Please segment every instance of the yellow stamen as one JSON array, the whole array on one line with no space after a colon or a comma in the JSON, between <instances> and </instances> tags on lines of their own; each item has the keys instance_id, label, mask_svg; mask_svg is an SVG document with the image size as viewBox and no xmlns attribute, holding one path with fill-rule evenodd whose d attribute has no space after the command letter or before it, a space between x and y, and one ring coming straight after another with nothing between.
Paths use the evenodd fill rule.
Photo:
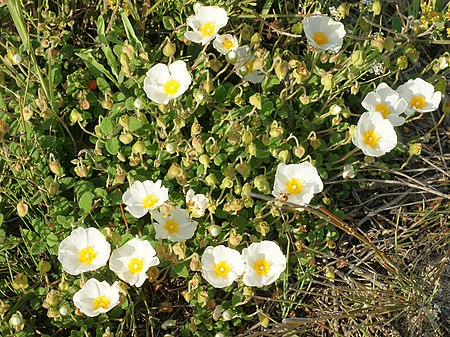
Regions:
<instances>
[{"instance_id":1,"label":"yellow stamen","mask_svg":"<svg viewBox=\"0 0 450 337\"><path fill-rule=\"evenodd\" d=\"M215 265L215 271L216 275L222 277L226 277L231 270L231 268L226 261L221 261Z\"/></svg>"},{"instance_id":2,"label":"yellow stamen","mask_svg":"<svg viewBox=\"0 0 450 337\"><path fill-rule=\"evenodd\" d=\"M90 246L85 248L84 248L79 251L79 261L82 263L87 264L91 264L93 261L97 256L97 255L94 249Z\"/></svg>"},{"instance_id":3,"label":"yellow stamen","mask_svg":"<svg viewBox=\"0 0 450 337\"><path fill-rule=\"evenodd\" d=\"M380 103L376 105L375 108L376 111L381 113L384 118L387 119L389 117L390 113L390 109L388 105L384 103Z\"/></svg>"},{"instance_id":4,"label":"yellow stamen","mask_svg":"<svg viewBox=\"0 0 450 337\"><path fill-rule=\"evenodd\" d=\"M177 81L172 79L166 82L163 87L164 90L167 95L174 95L177 93L180 86L180 83Z\"/></svg>"},{"instance_id":5,"label":"yellow stamen","mask_svg":"<svg viewBox=\"0 0 450 337\"><path fill-rule=\"evenodd\" d=\"M426 101L424 97L419 95L416 95L411 98L410 104L411 108L420 109L421 109L425 108L426 104Z\"/></svg>"},{"instance_id":6,"label":"yellow stamen","mask_svg":"<svg viewBox=\"0 0 450 337\"><path fill-rule=\"evenodd\" d=\"M230 39L226 39L222 44L226 50L227 48L228 52L230 50L235 46L234 42Z\"/></svg>"},{"instance_id":7,"label":"yellow stamen","mask_svg":"<svg viewBox=\"0 0 450 337\"><path fill-rule=\"evenodd\" d=\"M294 178L292 178L286 182L286 186L288 193L288 194L293 195L299 194L302 190L302 184L298 179Z\"/></svg>"},{"instance_id":8,"label":"yellow stamen","mask_svg":"<svg viewBox=\"0 0 450 337\"><path fill-rule=\"evenodd\" d=\"M106 296L100 296L96 298L95 298L93 302L93 306L95 310L99 309L100 307L104 309L107 309L109 306L111 302Z\"/></svg>"},{"instance_id":9,"label":"yellow stamen","mask_svg":"<svg viewBox=\"0 0 450 337\"><path fill-rule=\"evenodd\" d=\"M247 69L247 73L249 74L253 73L254 69L253 71L253 61L247 61L244 65Z\"/></svg>"},{"instance_id":10,"label":"yellow stamen","mask_svg":"<svg viewBox=\"0 0 450 337\"><path fill-rule=\"evenodd\" d=\"M139 273L143 270L143 266L144 262L142 259L136 258L132 258L128 265L129 272L133 274L138 273Z\"/></svg>"},{"instance_id":11,"label":"yellow stamen","mask_svg":"<svg viewBox=\"0 0 450 337\"><path fill-rule=\"evenodd\" d=\"M166 220L165 224L164 225L164 229L170 234L178 233L179 229L179 223L173 220Z\"/></svg>"},{"instance_id":12,"label":"yellow stamen","mask_svg":"<svg viewBox=\"0 0 450 337\"><path fill-rule=\"evenodd\" d=\"M143 198L142 202L142 206L145 208L153 208L158 201L158 199L156 195L154 194L150 194Z\"/></svg>"},{"instance_id":13,"label":"yellow stamen","mask_svg":"<svg viewBox=\"0 0 450 337\"><path fill-rule=\"evenodd\" d=\"M215 31L215 27L213 23L212 22L208 22L204 24L200 27L201 36L202 35L204 37L210 37L214 35Z\"/></svg>"},{"instance_id":14,"label":"yellow stamen","mask_svg":"<svg viewBox=\"0 0 450 337\"><path fill-rule=\"evenodd\" d=\"M326 44L328 42L328 38L327 35L322 32L317 32L313 34L313 39L316 44L320 46Z\"/></svg>"},{"instance_id":15,"label":"yellow stamen","mask_svg":"<svg viewBox=\"0 0 450 337\"><path fill-rule=\"evenodd\" d=\"M367 145L373 148L374 148L378 145L379 141L379 135L373 130L368 130L370 131L366 131L363 136L364 142Z\"/></svg>"},{"instance_id":16,"label":"yellow stamen","mask_svg":"<svg viewBox=\"0 0 450 337\"><path fill-rule=\"evenodd\" d=\"M264 276L268 274L270 270L271 264L270 262L265 259L259 259L254 263L253 267L256 273L260 276Z\"/></svg>"}]
</instances>

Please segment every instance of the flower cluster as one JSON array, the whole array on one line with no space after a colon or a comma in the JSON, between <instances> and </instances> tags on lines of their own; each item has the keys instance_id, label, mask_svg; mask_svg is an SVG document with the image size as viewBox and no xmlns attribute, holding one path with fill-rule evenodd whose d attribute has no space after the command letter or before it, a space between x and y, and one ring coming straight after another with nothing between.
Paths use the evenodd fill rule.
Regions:
<instances>
[{"instance_id":1,"label":"flower cluster","mask_svg":"<svg viewBox=\"0 0 450 337\"><path fill-rule=\"evenodd\" d=\"M148 277L147 272L150 267L158 265L160 261L149 241L136 238L132 239L121 246L113 250L110 256L111 248L104 235L97 228L83 228L79 227L60 243L58 251L58 259L61 263L64 270L71 275L78 275L82 273L95 270L106 265L109 258L109 267L120 279L129 284L140 287ZM101 282L94 278L90 278L79 291L74 294L73 300L76 307L85 314L92 317L110 310L119 303L118 281L111 285L105 281Z\"/></svg>"},{"instance_id":2,"label":"flower cluster","mask_svg":"<svg viewBox=\"0 0 450 337\"><path fill-rule=\"evenodd\" d=\"M197 222L192 220L187 211L177 206L173 208L171 214L168 215L160 213L157 209L165 203L168 199L168 188L162 186L161 179L154 182L147 180L143 182L135 181L123 195L123 202L127 205L125 209L135 218L140 218L150 212L154 220L153 224L156 232L156 238L161 239L168 239L175 242L183 241L192 238L195 232L197 226ZM203 194L195 195L191 189L186 196L188 208L193 208L196 216L200 216L204 215L206 206L209 200Z\"/></svg>"},{"instance_id":3,"label":"flower cluster","mask_svg":"<svg viewBox=\"0 0 450 337\"><path fill-rule=\"evenodd\" d=\"M367 111L361 115L353 134L352 142L367 155L376 157L383 155L393 149L397 143L397 136L393 126L401 126L405 121L403 114L407 117L411 116L415 111L420 113L433 111L438 108L441 98L441 92L435 91L433 85L419 78L415 79L411 79L398 87L396 91L392 89L385 83L381 83L377 86L376 90L367 94L361 104Z\"/></svg>"},{"instance_id":4,"label":"flower cluster","mask_svg":"<svg viewBox=\"0 0 450 337\"><path fill-rule=\"evenodd\" d=\"M248 248L244 248L241 255L237 250L220 245L215 247L210 246L206 248L201 258L202 272L205 279L212 285L217 288L221 288L229 286L241 276L245 285L250 286L262 286L271 284L277 280L286 267L286 258L277 244L271 241L263 241L258 243L252 243Z\"/></svg>"}]
</instances>

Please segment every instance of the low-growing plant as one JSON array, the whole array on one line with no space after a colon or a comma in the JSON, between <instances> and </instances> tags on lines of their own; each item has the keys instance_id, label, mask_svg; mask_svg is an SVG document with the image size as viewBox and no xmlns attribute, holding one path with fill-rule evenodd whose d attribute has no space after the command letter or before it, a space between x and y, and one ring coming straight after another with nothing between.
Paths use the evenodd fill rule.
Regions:
<instances>
[{"instance_id":1,"label":"low-growing plant","mask_svg":"<svg viewBox=\"0 0 450 337\"><path fill-rule=\"evenodd\" d=\"M427 137L442 124L449 108L446 94L450 57L443 47L449 42L450 7L442 1L410 2L363 1L355 3L296 1L166 1L40 2L36 4L10 0L1 3L0 76L0 274L0 334L7 336L225 336L303 334L298 325L330 321L330 334L345 334L328 309L317 315L323 305L330 305L328 296L315 296L322 291L338 299L339 286L329 288L339 271L320 262L338 252L343 237L354 237L359 242L352 247L376 256L372 266L356 269L363 274L369 270L382 279L380 287L392 294L367 305L366 288L362 280L348 282L362 291L343 304L347 313L339 317L360 322L359 318L392 315L414 308L413 300L403 298L384 311L379 307L401 298L396 291L407 288L407 294L430 290L415 286L389 249L384 249L344 211L356 189L366 189L371 180L390 181L418 156ZM412 126L441 107L443 112L435 128L423 135L411 133ZM373 329L360 328L360 335L376 335ZM431 191L447 201L449 196L435 188ZM364 259L358 253L355 265Z\"/></svg>"}]
</instances>

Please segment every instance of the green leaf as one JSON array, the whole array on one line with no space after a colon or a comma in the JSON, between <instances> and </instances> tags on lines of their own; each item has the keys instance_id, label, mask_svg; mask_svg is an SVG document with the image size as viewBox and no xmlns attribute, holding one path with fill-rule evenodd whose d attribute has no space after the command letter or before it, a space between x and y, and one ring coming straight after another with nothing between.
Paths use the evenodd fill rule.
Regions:
<instances>
[{"instance_id":1,"label":"green leaf","mask_svg":"<svg viewBox=\"0 0 450 337\"><path fill-rule=\"evenodd\" d=\"M95 59L92 54L92 50L83 50L74 54L81 58L89 69L95 76L96 77L100 77L100 73L104 75L112 82L118 87L119 87L119 83L117 81L106 68Z\"/></svg>"},{"instance_id":2,"label":"green leaf","mask_svg":"<svg viewBox=\"0 0 450 337\"><path fill-rule=\"evenodd\" d=\"M92 192L88 191L88 192L83 193L81 197L78 202L80 209L84 211L84 212L88 212L92 207L93 203L93 196Z\"/></svg>"},{"instance_id":3,"label":"green leaf","mask_svg":"<svg viewBox=\"0 0 450 337\"><path fill-rule=\"evenodd\" d=\"M117 137L113 137L113 138L107 140L105 144L106 146L107 151L112 155L116 155L120 149L120 143Z\"/></svg>"},{"instance_id":4,"label":"green leaf","mask_svg":"<svg viewBox=\"0 0 450 337\"><path fill-rule=\"evenodd\" d=\"M96 80L97 85L99 89L103 92L110 90L110 86L108 82L102 77L98 77Z\"/></svg>"},{"instance_id":5,"label":"green leaf","mask_svg":"<svg viewBox=\"0 0 450 337\"><path fill-rule=\"evenodd\" d=\"M107 117L105 117L100 124L100 130L104 135L108 135L112 134L114 129L114 125L111 118Z\"/></svg>"},{"instance_id":6,"label":"green leaf","mask_svg":"<svg viewBox=\"0 0 450 337\"><path fill-rule=\"evenodd\" d=\"M137 117L131 116L129 122L129 128L131 132L133 132L141 128L143 125Z\"/></svg>"},{"instance_id":7,"label":"green leaf","mask_svg":"<svg viewBox=\"0 0 450 337\"><path fill-rule=\"evenodd\" d=\"M46 243L41 241L39 241L34 243L33 243L31 247L30 252L33 255L38 255L44 252L45 252L46 248Z\"/></svg>"},{"instance_id":8,"label":"green leaf","mask_svg":"<svg viewBox=\"0 0 450 337\"><path fill-rule=\"evenodd\" d=\"M214 98L216 102L224 102L226 98L227 92L227 91L224 86L221 86L217 87L214 93Z\"/></svg>"},{"instance_id":9,"label":"green leaf","mask_svg":"<svg viewBox=\"0 0 450 337\"><path fill-rule=\"evenodd\" d=\"M167 16L163 16L162 20L163 22L164 28L170 31L175 29L174 25L171 23L175 21L174 20L172 17Z\"/></svg>"},{"instance_id":10,"label":"green leaf","mask_svg":"<svg viewBox=\"0 0 450 337\"><path fill-rule=\"evenodd\" d=\"M60 241L58 237L54 233L50 233L47 237L46 242L47 240L47 245L50 247L52 247L58 244L59 244Z\"/></svg>"},{"instance_id":11,"label":"green leaf","mask_svg":"<svg viewBox=\"0 0 450 337\"><path fill-rule=\"evenodd\" d=\"M186 265L184 264L175 264L177 265L173 265L171 270L172 272L172 276L177 277L177 276L187 278L189 275L189 271Z\"/></svg>"}]
</instances>

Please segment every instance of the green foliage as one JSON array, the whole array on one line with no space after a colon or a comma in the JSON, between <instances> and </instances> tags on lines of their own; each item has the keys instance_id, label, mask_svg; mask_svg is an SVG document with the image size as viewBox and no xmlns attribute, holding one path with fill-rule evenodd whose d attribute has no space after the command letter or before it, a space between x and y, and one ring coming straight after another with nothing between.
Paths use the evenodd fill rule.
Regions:
<instances>
[{"instance_id":1,"label":"green foliage","mask_svg":"<svg viewBox=\"0 0 450 337\"><path fill-rule=\"evenodd\" d=\"M186 17L193 14L193 1L102 1L89 7L85 1L75 1L76 9L63 2L39 2L40 8L10 0L0 7L1 22L0 55L0 315L0 335L15 336L53 335L61 331L70 336L141 336L147 327L153 336L161 334L161 323L175 318L174 335L189 336L231 336L257 321L263 326L293 314L301 314L301 302L291 301L292 289L305 290L317 271L315 257L333 251L340 234L333 221L309 212L290 212L273 203L249 195L249 191L270 196L278 163L313 162L327 188L313 199L312 205L323 205L338 222L346 218L340 209L356 184L339 179L346 164L364 167L364 157L352 149L351 134L358 117L364 110L359 103L381 80L397 86L400 78L429 77L430 84L442 85L449 68L440 69L443 61L450 62L448 53L425 55L426 48L448 44L449 5L436 13L413 2L409 10L415 18L426 17L420 26L391 14L395 4L384 4L381 16L358 4L349 5L349 14L341 19L349 33L341 52L334 54L310 48L302 32L301 18L317 9L328 14L327 6L310 0L299 9L294 2L209 1L228 10L230 22L222 31L238 36L241 44L250 44L256 57L254 64L266 75L261 84L253 84L239 78L233 65L210 46L204 47L184 41ZM101 228L114 248L138 234L151 241L162 263L149 271L149 279L141 289L124 285L120 305L110 312L94 318L79 317L71 298L87 276L113 282L117 278L106 268L87 273L82 279L64 273L57 258L59 243L78 226ZM277 241L288 258L288 269L274 286L251 289L241 283L222 290L212 288L201 276L198 260L206 246L224 244L241 249L264 239ZM185 194L190 188L211 198L206 215L197 219L199 224L195 236L183 245L156 239L150 216L136 219L124 210L121 197L133 181L161 179L169 190L170 204L185 207ZM185 94L165 105L151 102L143 92L144 75L155 63L169 63L177 59L186 60L194 82ZM376 162L377 167L398 168L407 158L410 139L403 139L396 149ZM276 319L257 306L260 298L276 298ZM26 324L22 327L9 323L15 312L20 312ZM169 42L175 46L173 57L162 51ZM17 204L27 204L27 214L19 214ZM420 57L425 57L425 67L415 66ZM21 55L21 62L15 64L13 56ZM379 169L367 174L379 177ZM326 4L338 6L340 2L331 1Z\"/></svg>"}]
</instances>

